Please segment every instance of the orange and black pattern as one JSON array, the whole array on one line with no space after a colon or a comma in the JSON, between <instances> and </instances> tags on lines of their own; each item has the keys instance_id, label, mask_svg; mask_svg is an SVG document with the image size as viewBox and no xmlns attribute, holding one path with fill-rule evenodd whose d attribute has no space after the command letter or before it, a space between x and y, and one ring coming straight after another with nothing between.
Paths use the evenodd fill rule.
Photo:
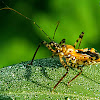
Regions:
<instances>
[{"instance_id":1,"label":"orange and black pattern","mask_svg":"<svg viewBox=\"0 0 100 100\"><path fill-rule=\"evenodd\" d=\"M41 29L39 25L36 22L20 13L17 11L11 8L9 8L8 6L5 8L1 8L0 10L4 10L6 9L11 10L15 12L29 20L33 22L33 24L35 24L47 37L51 42L49 43L45 42L47 41L42 41L38 46L35 52L31 62L29 65L32 65L34 59L39 48L40 48L41 44L43 44L53 53L53 57L55 55L59 56L60 61L61 63L67 71L66 72L63 76L54 87L53 89L57 88L56 87L62 80L67 74L69 70L69 67L71 67L79 69L80 71L77 75L68 82L68 84L78 76L82 73L82 67L95 64L100 63L100 54L93 48L88 49L88 48L83 49L79 49L80 45L82 41L84 34L84 32L81 33L73 46L71 45L65 44L65 39L64 39L59 43L57 43L51 40L49 36L45 33L43 29ZM58 21L58 24L55 30L54 35L55 37L55 33L58 27L59 23ZM75 49L77 44L80 41L78 48L78 49ZM54 41L54 36L53 39Z\"/></svg>"}]
</instances>

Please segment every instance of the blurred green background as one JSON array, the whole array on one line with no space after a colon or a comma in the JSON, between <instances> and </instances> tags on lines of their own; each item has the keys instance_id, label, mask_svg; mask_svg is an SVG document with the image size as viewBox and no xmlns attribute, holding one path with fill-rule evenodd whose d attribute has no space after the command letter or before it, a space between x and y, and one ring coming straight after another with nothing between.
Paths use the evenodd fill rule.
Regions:
<instances>
[{"instance_id":1,"label":"blurred green background","mask_svg":"<svg viewBox=\"0 0 100 100\"><path fill-rule=\"evenodd\" d=\"M4 0L4 5L0 0L0 8L6 7L5 6L5 4L7 5L12 8L20 12L24 15L30 18L34 21L48 34L51 39L53 38L54 31L56 27L58 21L60 21L60 24L57 30L54 41L58 43L64 38L66 39L66 44L70 44L73 45L81 32L85 32L85 34L82 41L81 48L86 48L86 47L90 48L94 48L100 52L100 39L99 41L100 33L100 1L98 0L27 0L29 1L21 0ZM19 63L22 61L27 61L31 60L36 49L38 45L42 40L47 40L45 41L50 42L43 32L40 31L39 28L30 21L21 16L13 11L7 10L4 10L0 11L0 67L8 66L14 64ZM50 57L51 55L50 51L44 46L41 46L41 47L38 52L35 59Z\"/></svg>"}]
</instances>

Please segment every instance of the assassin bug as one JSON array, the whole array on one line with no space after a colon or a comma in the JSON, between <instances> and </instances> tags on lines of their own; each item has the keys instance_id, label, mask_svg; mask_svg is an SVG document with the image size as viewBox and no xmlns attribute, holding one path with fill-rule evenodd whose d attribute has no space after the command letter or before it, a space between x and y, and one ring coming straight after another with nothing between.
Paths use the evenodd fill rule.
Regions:
<instances>
[{"instance_id":1,"label":"assassin bug","mask_svg":"<svg viewBox=\"0 0 100 100\"><path fill-rule=\"evenodd\" d=\"M37 23L33 21L29 18L25 16L17 11L11 8L7 7L8 8L1 8L0 10L7 9L11 10L21 15L27 19L31 21L46 35L50 41L48 44L46 41L42 41L38 46L35 52L31 62L29 65L32 65L34 59L39 48L40 48L41 44L44 44L53 54L54 55L60 56L59 57L61 63L67 71L63 76L54 87L53 89L55 89L57 86L63 79L67 74L69 70L69 67L71 67L79 69L80 71L77 75L68 82L68 84L72 81L82 73L82 67L89 65L91 65L95 64L100 63L100 54L97 52L96 51L94 48L89 49L87 48L83 49L79 49L79 48L84 35L84 32L81 33L73 46L71 45L65 44L65 39L64 39L59 43L57 43L51 40L49 36L43 31ZM78 48L78 49L75 49L76 46L79 41L80 41ZM58 23L54 33L55 36L56 29L57 30L59 23ZM54 41L54 36L53 38Z\"/></svg>"}]
</instances>

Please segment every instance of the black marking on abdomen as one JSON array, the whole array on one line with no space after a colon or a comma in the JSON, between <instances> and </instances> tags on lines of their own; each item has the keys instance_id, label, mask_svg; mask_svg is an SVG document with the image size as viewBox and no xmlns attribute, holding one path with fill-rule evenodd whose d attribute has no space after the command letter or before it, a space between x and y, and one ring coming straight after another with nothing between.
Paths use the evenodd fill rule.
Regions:
<instances>
[{"instance_id":1,"label":"black marking on abdomen","mask_svg":"<svg viewBox=\"0 0 100 100\"><path fill-rule=\"evenodd\" d=\"M86 54L90 56L91 57L95 57L95 60L99 59L99 55L95 53L93 53L89 51L85 52L77 50L79 51L76 53L85 54Z\"/></svg>"}]
</instances>

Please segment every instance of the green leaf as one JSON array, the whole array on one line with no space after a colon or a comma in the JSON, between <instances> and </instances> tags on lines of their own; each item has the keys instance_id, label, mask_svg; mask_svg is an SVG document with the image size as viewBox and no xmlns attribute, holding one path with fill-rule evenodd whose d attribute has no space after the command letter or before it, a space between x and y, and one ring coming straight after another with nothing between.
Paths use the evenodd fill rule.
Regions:
<instances>
[{"instance_id":1,"label":"green leaf","mask_svg":"<svg viewBox=\"0 0 100 100\"><path fill-rule=\"evenodd\" d=\"M42 59L34 60L33 64L32 66L28 65L26 65L30 63L30 61L26 62L24 62L10 66L6 67L0 69L0 98L5 97L5 96L12 99L21 100L25 99L32 100L58 100L56 99L62 100L66 100L71 99L69 100L77 99L81 100L82 99L100 99L100 65L95 65L83 67L83 71L81 75L80 75L74 80L70 83L70 86L67 86L67 82L71 80L74 76L78 74L79 70L75 69L74 70L70 68L68 75L62 80L62 81L55 89L53 93L52 90L55 85L59 80L66 72L66 70L60 63L58 58L45 58L47 59ZM6 99L9 100L11 99Z\"/></svg>"}]
</instances>

